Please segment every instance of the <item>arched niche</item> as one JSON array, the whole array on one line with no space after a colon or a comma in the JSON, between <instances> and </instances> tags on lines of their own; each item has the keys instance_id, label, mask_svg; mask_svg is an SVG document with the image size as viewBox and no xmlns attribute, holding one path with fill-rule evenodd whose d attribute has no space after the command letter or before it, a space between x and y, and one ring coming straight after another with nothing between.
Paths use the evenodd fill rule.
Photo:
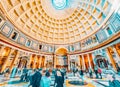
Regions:
<instances>
[{"instance_id":1,"label":"arched niche","mask_svg":"<svg viewBox=\"0 0 120 87\"><path fill-rule=\"evenodd\" d=\"M55 60L56 64L56 68L66 68L67 70L68 66L68 58L67 54L68 50L66 49L67 48L61 47L57 49L56 48L55 54L56 62Z\"/></svg>"},{"instance_id":2,"label":"arched niche","mask_svg":"<svg viewBox=\"0 0 120 87\"><path fill-rule=\"evenodd\" d=\"M94 60L96 65L102 68L108 67L108 65L107 61L104 56L100 55L96 55Z\"/></svg>"},{"instance_id":3,"label":"arched niche","mask_svg":"<svg viewBox=\"0 0 120 87\"><path fill-rule=\"evenodd\" d=\"M29 59L28 58L30 57L26 56L22 56L18 59L20 59L18 63L18 68L22 68L27 67L27 64Z\"/></svg>"}]
</instances>

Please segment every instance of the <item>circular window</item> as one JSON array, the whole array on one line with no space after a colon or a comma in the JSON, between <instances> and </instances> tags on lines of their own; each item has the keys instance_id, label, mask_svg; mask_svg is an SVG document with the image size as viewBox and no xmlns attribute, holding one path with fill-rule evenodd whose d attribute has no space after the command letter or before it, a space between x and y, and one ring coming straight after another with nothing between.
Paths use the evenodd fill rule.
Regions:
<instances>
[{"instance_id":1,"label":"circular window","mask_svg":"<svg viewBox=\"0 0 120 87\"><path fill-rule=\"evenodd\" d=\"M53 6L57 9L64 9L65 8L67 4L67 0L52 0L52 2Z\"/></svg>"}]
</instances>

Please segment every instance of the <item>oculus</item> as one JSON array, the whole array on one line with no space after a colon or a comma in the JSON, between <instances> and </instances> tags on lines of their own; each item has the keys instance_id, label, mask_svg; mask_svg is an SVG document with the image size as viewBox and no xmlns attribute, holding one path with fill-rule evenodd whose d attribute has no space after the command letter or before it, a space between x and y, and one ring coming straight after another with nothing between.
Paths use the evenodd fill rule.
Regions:
<instances>
[{"instance_id":1,"label":"oculus","mask_svg":"<svg viewBox=\"0 0 120 87\"><path fill-rule=\"evenodd\" d=\"M52 0L52 4L54 8L60 10L65 8L67 4L67 0Z\"/></svg>"}]
</instances>

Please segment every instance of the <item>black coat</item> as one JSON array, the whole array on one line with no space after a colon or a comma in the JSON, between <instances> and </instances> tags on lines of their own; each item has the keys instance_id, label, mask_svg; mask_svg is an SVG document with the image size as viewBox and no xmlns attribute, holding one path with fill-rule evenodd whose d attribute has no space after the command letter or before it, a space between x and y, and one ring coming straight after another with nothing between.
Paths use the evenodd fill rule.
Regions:
<instances>
[{"instance_id":1,"label":"black coat","mask_svg":"<svg viewBox=\"0 0 120 87\"><path fill-rule=\"evenodd\" d=\"M64 82L64 72L61 72L62 78L63 84Z\"/></svg>"},{"instance_id":2,"label":"black coat","mask_svg":"<svg viewBox=\"0 0 120 87\"><path fill-rule=\"evenodd\" d=\"M63 80L62 76L56 76L55 79L55 83L57 84L56 87L63 87Z\"/></svg>"},{"instance_id":3,"label":"black coat","mask_svg":"<svg viewBox=\"0 0 120 87\"><path fill-rule=\"evenodd\" d=\"M80 70L79 73L82 77L84 74L83 75L83 70Z\"/></svg>"},{"instance_id":4,"label":"black coat","mask_svg":"<svg viewBox=\"0 0 120 87\"><path fill-rule=\"evenodd\" d=\"M109 81L109 87L120 87L120 82L117 80L116 80L111 81L113 82Z\"/></svg>"},{"instance_id":5,"label":"black coat","mask_svg":"<svg viewBox=\"0 0 120 87\"><path fill-rule=\"evenodd\" d=\"M32 77L32 83L31 81L32 87L40 87L40 83L42 75L41 74L39 71L36 71L34 75Z\"/></svg>"}]
</instances>

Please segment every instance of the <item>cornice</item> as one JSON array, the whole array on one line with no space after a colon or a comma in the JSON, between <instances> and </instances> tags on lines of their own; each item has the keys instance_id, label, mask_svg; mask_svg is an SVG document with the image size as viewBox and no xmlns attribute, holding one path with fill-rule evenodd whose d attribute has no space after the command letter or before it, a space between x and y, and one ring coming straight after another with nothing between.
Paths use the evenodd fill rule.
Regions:
<instances>
[{"instance_id":1,"label":"cornice","mask_svg":"<svg viewBox=\"0 0 120 87\"><path fill-rule=\"evenodd\" d=\"M13 41L6 37L1 34L0 35L0 40L1 42L9 45L9 47L10 45L12 49L13 47L19 50L22 50L28 52L32 54L43 55L41 54L47 55L51 55L51 53L47 53L38 51L39 50L35 51L37 50L32 50L32 49L24 46Z\"/></svg>"},{"instance_id":2,"label":"cornice","mask_svg":"<svg viewBox=\"0 0 120 87\"><path fill-rule=\"evenodd\" d=\"M73 55L77 54L88 53L100 48L101 48L108 45L109 44L118 39L120 39L120 32L118 32L118 33L114 35L107 40L104 41L98 45L87 50L74 52L69 53L68 55Z\"/></svg>"}]
</instances>

